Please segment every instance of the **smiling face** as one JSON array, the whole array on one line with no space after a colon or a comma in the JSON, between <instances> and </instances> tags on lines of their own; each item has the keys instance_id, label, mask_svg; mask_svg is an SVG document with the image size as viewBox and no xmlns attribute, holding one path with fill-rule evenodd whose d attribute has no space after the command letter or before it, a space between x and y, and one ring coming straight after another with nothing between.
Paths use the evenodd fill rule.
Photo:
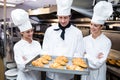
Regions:
<instances>
[{"instance_id":1,"label":"smiling face","mask_svg":"<svg viewBox=\"0 0 120 80\"><path fill-rule=\"evenodd\" d=\"M68 24L70 20L70 16L58 16L58 20L60 24L64 27L68 25L66 24Z\"/></svg>"},{"instance_id":2,"label":"smiling face","mask_svg":"<svg viewBox=\"0 0 120 80\"><path fill-rule=\"evenodd\" d=\"M101 33L102 28L103 28L101 24L96 24L92 22L91 21L90 27L90 31L92 35L92 36L96 37L100 35Z\"/></svg>"},{"instance_id":3,"label":"smiling face","mask_svg":"<svg viewBox=\"0 0 120 80\"><path fill-rule=\"evenodd\" d=\"M21 33L24 40L28 41L32 41L33 35L33 29L29 29L29 30L22 32Z\"/></svg>"}]
</instances>

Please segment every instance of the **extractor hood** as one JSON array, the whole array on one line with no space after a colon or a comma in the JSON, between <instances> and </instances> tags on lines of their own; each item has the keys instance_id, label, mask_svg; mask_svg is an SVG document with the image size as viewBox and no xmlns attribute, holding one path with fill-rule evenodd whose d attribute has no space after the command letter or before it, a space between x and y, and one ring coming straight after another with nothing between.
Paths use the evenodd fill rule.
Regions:
<instances>
[{"instance_id":1,"label":"extractor hood","mask_svg":"<svg viewBox=\"0 0 120 80\"><path fill-rule=\"evenodd\" d=\"M32 10L30 8L28 11L29 15L35 15L48 14L52 13L57 11L57 6L56 5L52 5L52 6L45 7Z\"/></svg>"}]
</instances>

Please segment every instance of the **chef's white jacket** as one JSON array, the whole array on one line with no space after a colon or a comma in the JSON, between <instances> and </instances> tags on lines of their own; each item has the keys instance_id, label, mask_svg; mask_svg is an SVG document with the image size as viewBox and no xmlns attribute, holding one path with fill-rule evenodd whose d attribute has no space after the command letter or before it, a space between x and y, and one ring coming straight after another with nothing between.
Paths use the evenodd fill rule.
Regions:
<instances>
[{"instance_id":1,"label":"chef's white jacket","mask_svg":"<svg viewBox=\"0 0 120 80\"><path fill-rule=\"evenodd\" d=\"M64 40L60 37L62 30L55 31L54 29L58 29L59 28L58 25L59 24L55 25L51 27L48 28L45 33L43 44L43 52L41 53L45 53L53 56L59 56L63 55L61 56L72 57L83 57L84 47L83 43L83 39L82 32L77 28L72 25L68 28L65 29L65 40ZM47 72L47 76L52 79L55 80L68 80L72 78L73 78L74 75L69 74L57 73Z\"/></svg>"},{"instance_id":2,"label":"chef's white jacket","mask_svg":"<svg viewBox=\"0 0 120 80\"><path fill-rule=\"evenodd\" d=\"M108 55L111 48L111 42L109 38L108 38L102 33L101 35L96 38L97 39L92 38L92 35L90 35L84 38L85 47L85 51L86 53L85 58L89 59L88 60L88 63L90 68L90 72L89 77L88 75L86 80L106 80L106 60ZM97 57L99 53L103 53L103 58L99 59Z\"/></svg>"},{"instance_id":3,"label":"chef's white jacket","mask_svg":"<svg viewBox=\"0 0 120 80\"><path fill-rule=\"evenodd\" d=\"M40 43L34 40L32 40L32 43L28 43L28 42L22 39L14 45L14 58L17 65L18 71L18 73L17 80L40 80L40 74L41 76L40 72L36 71L26 71L25 67L26 63L27 63L38 55L39 55L41 51L41 47ZM23 59L23 55L26 59L26 60Z\"/></svg>"}]
</instances>

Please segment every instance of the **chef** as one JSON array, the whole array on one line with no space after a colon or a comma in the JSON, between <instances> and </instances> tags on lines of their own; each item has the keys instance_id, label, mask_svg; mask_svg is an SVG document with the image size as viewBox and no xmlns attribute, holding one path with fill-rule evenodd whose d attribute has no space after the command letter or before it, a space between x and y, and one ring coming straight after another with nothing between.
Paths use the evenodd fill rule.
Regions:
<instances>
[{"instance_id":1,"label":"chef","mask_svg":"<svg viewBox=\"0 0 120 80\"><path fill-rule=\"evenodd\" d=\"M18 71L18 73L17 80L41 80L40 77L40 72L36 71L27 70L25 67L26 64L35 57L40 54L41 50L41 46L40 43L34 40L33 39L33 29L29 19L29 15L28 14L25 10L21 9L16 9L12 11L11 14L12 19L14 24L19 28L21 36L21 40L17 42L14 46L14 58L17 65Z\"/></svg>"},{"instance_id":2,"label":"chef","mask_svg":"<svg viewBox=\"0 0 120 80\"><path fill-rule=\"evenodd\" d=\"M94 7L94 11L92 19L90 24L90 28L91 34L88 36L84 38L85 47L85 51L86 53L84 57L88 59L89 69L90 67L90 73L86 78L86 80L106 80L106 60L111 48L111 43L110 39L105 36L102 32L103 31L101 31L103 27L105 22L111 15L113 11L112 4L108 2L104 1L101 1L97 3Z\"/></svg>"},{"instance_id":3,"label":"chef","mask_svg":"<svg viewBox=\"0 0 120 80\"><path fill-rule=\"evenodd\" d=\"M43 43L43 53L48 54L54 56L58 56L75 57L83 57L84 48L83 45L83 39L82 32L77 28L73 25L72 25L70 21L71 15L71 7L73 0L56 0L57 6L57 10L58 24L56 24L48 28L45 33ZM74 75L69 74L59 73L47 72L47 79L45 80L69 80L73 79Z\"/></svg>"}]
</instances>

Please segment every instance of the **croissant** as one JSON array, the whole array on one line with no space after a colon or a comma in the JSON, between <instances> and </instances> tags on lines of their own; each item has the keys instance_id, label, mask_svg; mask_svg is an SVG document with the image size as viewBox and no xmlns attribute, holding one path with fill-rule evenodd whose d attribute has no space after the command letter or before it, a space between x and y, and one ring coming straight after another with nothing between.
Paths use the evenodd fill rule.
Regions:
<instances>
[{"instance_id":1,"label":"croissant","mask_svg":"<svg viewBox=\"0 0 120 80\"><path fill-rule=\"evenodd\" d=\"M86 68L88 67L85 61L81 58L73 58L72 61L73 65L76 65L81 67Z\"/></svg>"},{"instance_id":2,"label":"croissant","mask_svg":"<svg viewBox=\"0 0 120 80\"><path fill-rule=\"evenodd\" d=\"M59 63L60 65L65 66L67 64L65 62L61 60L55 59L54 61L55 63Z\"/></svg>"},{"instance_id":3,"label":"croissant","mask_svg":"<svg viewBox=\"0 0 120 80\"><path fill-rule=\"evenodd\" d=\"M43 67L45 65L43 63L35 61L32 61L32 65L38 67Z\"/></svg>"},{"instance_id":4,"label":"croissant","mask_svg":"<svg viewBox=\"0 0 120 80\"><path fill-rule=\"evenodd\" d=\"M52 68L61 69L65 68L58 63L52 63L52 65L51 63L49 67Z\"/></svg>"},{"instance_id":5,"label":"croissant","mask_svg":"<svg viewBox=\"0 0 120 80\"><path fill-rule=\"evenodd\" d=\"M44 55L40 58L43 58L47 60L52 60L51 56L48 55Z\"/></svg>"},{"instance_id":6,"label":"croissant","mask_svg":"<svg viewBox=\"0 0 120 80\"><path fill-rule=\"evenodd\" d=\"M63 56L59 56L55 59L60 60L61 60L67 63L68 61L67 57Z\"/></svg>"}]
</instances>

